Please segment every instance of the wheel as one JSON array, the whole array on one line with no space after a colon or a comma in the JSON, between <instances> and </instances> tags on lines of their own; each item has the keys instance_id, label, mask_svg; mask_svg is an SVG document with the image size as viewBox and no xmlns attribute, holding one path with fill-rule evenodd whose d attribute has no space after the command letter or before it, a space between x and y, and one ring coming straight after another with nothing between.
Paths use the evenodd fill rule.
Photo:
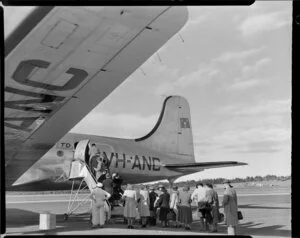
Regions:
<instances>
[{"instance_id":1,"label":"wheel","mask_svg":"<svg viewBox=\"0 0 300 238\"><path fill-rule=\"evenodd\" d=\"M65 221L68 220L68 215L66 214L64 214L64 219Z\"/></svg>"}]
</instances>

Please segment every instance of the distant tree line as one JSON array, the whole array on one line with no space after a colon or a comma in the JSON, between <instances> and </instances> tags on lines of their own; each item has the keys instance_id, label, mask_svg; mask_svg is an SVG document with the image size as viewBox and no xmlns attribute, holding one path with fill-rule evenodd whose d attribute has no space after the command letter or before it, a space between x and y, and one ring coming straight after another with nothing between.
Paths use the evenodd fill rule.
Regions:
<instances>
[{"instance_id":1,"label":"distant tree line","mask_svg":"<svg viewBox=\"0 0 300 238\"><path fill-rule=\"evenodd\" d=\"M272 181L276 180L277 181L283 181L290 180L291 178L291 176L281 176L271 175L267 175L265 176L259 176L251 177L249 176L245 178L237 178L231 179L229 180L233 183L252 182ZM185 186L194 187L198 182L202 182L203 184L207 183L216 184L221 184L228 179L222 178L216 178L212 179L206 179L200 180L194 181L196 180L191 180L173 183L174 187L175 185L179 187ZM162 185L163 185L168 188L169 188L169 183L167 182L160 182L153 184L153 186Z\"/></svg>"}]
</instances>

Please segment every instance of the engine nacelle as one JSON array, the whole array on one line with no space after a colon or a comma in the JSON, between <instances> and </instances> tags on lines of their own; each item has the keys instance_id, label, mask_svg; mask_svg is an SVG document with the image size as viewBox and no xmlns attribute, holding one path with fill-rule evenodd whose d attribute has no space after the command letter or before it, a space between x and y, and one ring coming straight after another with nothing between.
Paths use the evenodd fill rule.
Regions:
<instances>
[{"instance_id":1,"label":"engine nacelle","mask_svg":"<svg viewBox=\"0 0 300 238\"><path fill-rule=\"evenodd\" d=\"M80 160L84 162L88 162L89 156L89 140L87 139L88 140L83 140L79 141L75 149L74 154L74 159L76 160Z\"/></svg>"}]
</instances>

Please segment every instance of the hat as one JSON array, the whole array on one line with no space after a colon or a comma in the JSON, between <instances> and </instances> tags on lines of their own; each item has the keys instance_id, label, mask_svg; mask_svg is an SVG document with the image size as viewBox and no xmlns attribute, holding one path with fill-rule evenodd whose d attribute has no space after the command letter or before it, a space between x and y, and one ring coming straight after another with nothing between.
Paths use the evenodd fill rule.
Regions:
<instances>
[{"instance_id":1,"label":"hat","mask_svg":"<svg viewBox=\"0 0 300 238\"><path fill-rule=\"evenodd\" d=\"M227 180L225 180L224 179L223 184L226 183L230 184L230 182L227 178Z\"/></svg>"},{"instance_id":2,"label":"hat","mask_svg":"<svg viewBox=\"0 0 300 238\"><path fill-rule=\"evenodd\" d=\"M188 186L184 186L182 190L185 191L189 191L189 187Z\"/></svg>"},{"instance_id":3,"label":"hat","mask_svg":"<svg viewBox=\"0 0 300 238\"><path fill-rule=\"evenodd\" d=\"M157 188L160 190L164 190L166 188L162 185L161 185Z\"/></svg>"},{"instance_id":4,"label":"hat","mask_svg":"<svg viewBox=\"0 0 300 238\"><path fill-rule=\"evenodd\" d=\"M96 187L102 188L103 186L103 184L99 182L96 184Z\"/></svg>"}]
</instances>

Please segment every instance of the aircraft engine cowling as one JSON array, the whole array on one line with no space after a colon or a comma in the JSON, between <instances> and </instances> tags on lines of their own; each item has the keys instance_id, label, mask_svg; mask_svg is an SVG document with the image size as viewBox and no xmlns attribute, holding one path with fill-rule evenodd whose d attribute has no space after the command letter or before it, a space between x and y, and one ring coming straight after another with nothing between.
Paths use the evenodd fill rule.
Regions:
<instances>
[{"instance_id":1,"label":"aircraft engine cowling","mask_svg":"<svg viewBox=\"0 0 300 238\"><path fill-rule=\"evenodd\" d=\"M74 154L74 159L76 160L80 160L84 162L86 162L88 161L89 153L89 140L87 139L88 140L83 140L79 141L75 149Z\"/></svg>"}]
</instances>

